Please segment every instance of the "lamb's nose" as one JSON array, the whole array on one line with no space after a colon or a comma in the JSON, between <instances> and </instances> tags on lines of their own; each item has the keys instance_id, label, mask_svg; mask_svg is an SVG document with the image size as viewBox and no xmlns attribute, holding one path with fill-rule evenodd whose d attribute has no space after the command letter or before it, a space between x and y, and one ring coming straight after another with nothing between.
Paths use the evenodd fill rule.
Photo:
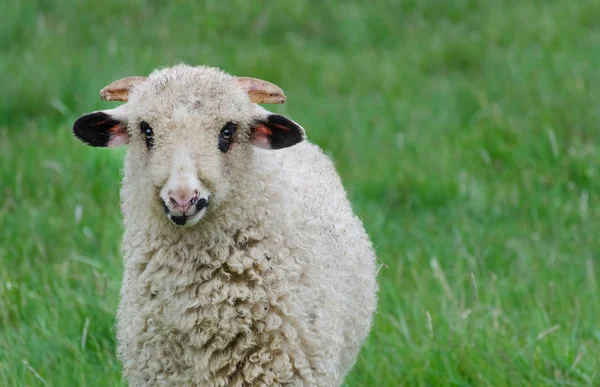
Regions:
<instances>
[{"instance_id":1,"label":"lamb's nose","mask_svg":"<svg viewBox=\"0 0 600 387\"><path fill-rule=\"evenodd\" d=\"M174 192L170 190L169 195L170 204L176 209L180 211L184 214L189 208L197 203L198 199L198 191L194 191L178 190Z\"/></svg>"}]
</instances>

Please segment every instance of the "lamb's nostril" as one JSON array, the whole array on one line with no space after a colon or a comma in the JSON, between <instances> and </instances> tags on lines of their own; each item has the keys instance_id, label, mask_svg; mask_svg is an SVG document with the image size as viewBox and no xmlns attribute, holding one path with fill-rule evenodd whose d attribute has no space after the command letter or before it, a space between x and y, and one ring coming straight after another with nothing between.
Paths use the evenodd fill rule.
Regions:
<instances>
[{"instance_id":1,"label":"lamb's nostril","mask_svg":"<svg viewBox=\"0 0 600 387\"><path fill-rule=\"evenodd\" d=\"M169 203L176 209L180 210L184 212L189 208L193 206L198 202L198 198L195 192L193 196L185 193L186 192L180 192L176 194L169 194Z\"/></svg>"}]
</instances>

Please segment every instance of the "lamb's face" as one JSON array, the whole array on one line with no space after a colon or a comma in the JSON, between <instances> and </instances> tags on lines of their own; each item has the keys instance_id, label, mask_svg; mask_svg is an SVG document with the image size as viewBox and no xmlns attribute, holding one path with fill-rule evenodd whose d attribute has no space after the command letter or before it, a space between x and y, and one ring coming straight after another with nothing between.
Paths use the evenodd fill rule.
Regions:
<instances>
[{"instance_id":1,"label":"lamb's face","mask_svg":"<svg viewBox=\"0 0 600 387\"><path fill-rule=\"evenodd\" d=\"M304 138L304 130L288 118L272 114L252 103L243 89L238 86L234 77L213 68L177 66L153 74L130 91L127 104L111 110L91 113L78 118L74 126L75 135L88 145L109 147L129 144L125 172L129 184L134 184L141 197L139 203L160 216L167 216L176 226L192 226L199 222L205 214L225 202L250 166L253 146L269 149L278 149L293 145Z\"/></svg>"}]
</instances>

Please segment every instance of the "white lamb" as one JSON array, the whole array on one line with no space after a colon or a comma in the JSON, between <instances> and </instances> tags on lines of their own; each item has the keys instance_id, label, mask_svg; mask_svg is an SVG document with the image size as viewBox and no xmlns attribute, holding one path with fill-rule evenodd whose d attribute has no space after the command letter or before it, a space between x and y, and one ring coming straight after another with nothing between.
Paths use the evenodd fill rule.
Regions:
<instances>
[{"instance_id":1,"label":"white lamb","mask_svg":"<svg viewBox=\"0 0 600 387\"><path fill-rule=\"evenodd\" d=\"M74 134L90 146L111 147L128 144L121 194L125 231L123 242L125 268L117 324L118 350L128 382L134 386L231 386L274 385L341 386L370 330L377 296L374 250L360 220L355 216L332 162L318 147L305 140L304 129L290 119L266 111L256 103L283 103L286 96L272 83L250 78L237 78L215 68L180 65L153 72L149 77L130 77L112 83L100 92L104 100L129 101L117 108L85 114L74 123Z\"/></svg>"}]
</instances>

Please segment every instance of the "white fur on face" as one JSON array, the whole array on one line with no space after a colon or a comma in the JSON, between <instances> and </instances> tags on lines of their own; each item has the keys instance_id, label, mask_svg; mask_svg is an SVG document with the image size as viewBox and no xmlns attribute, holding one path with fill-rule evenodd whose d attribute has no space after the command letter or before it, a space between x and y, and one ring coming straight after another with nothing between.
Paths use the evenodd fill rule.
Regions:
<instances>
[{"instance_id":1,"label":"white fur on face","mask_svg":"<svg viewBox=\"0 0 600 387\"><path fill-rule=\"evenodd\" d=\"M160 199L162 200L167 211L167 216L175 223L182 226L192 226L200 220L206 212L210 197L210 193L207 188L203 185L198 176L194 161L189 152L183 148L175 152L172 158L169 178L160 191ZM183 225L176 222L174 217L180 221L184 221ZM205 203L198 210L197 203ZM183 208L177 203L188 203Z\"/></svg>"}]
</instances>

